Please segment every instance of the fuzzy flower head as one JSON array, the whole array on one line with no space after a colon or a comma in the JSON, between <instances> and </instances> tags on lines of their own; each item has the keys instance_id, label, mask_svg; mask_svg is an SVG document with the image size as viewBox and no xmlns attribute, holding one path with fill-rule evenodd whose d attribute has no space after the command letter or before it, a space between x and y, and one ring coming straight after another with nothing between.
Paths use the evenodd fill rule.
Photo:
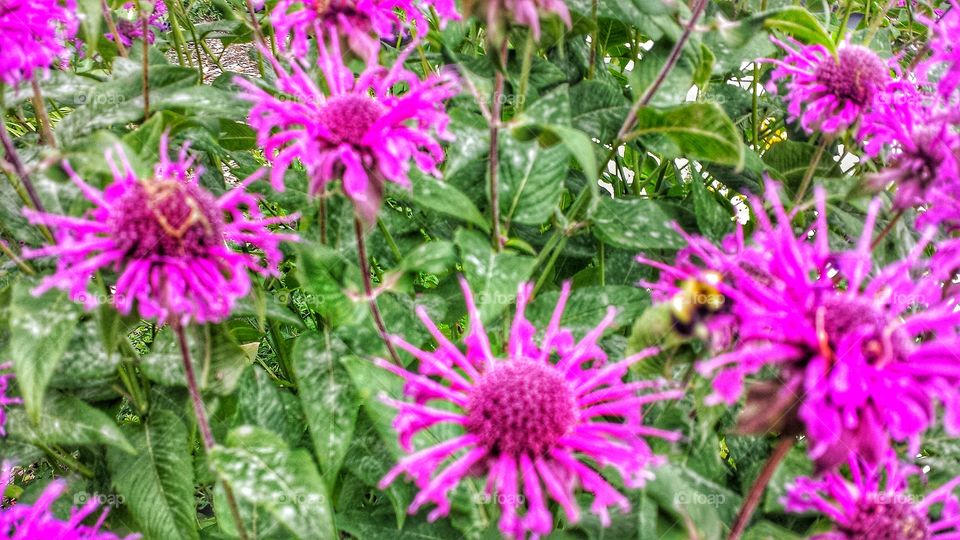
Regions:
<instances>
[{"instance_id":1,"label":"fuzzy flower head","mask_svg":"<svg viewBox=\"0 0 960 540\"><path fill-rule=\"evenodd\" d=\"M869 110L877 96L881 94L890 78L889 70L883 61L869 48L841 43L835 55L821 44L804 45L792 39L783 42L773 37L773 42L782 48L788 54L781 60L766 60L777 67L772 71L767 90L776 94L778 81L786 81L786 96L788 116L791 121L799 119L800 124L807 133L818 131L831 135L841 132L853 125L865 110Z\"/></svg>"},{"instance_id":2,"label":"fuzzy flower head","mask_svg":"<svg viewBox=\"0 0 960 540\"><path fill-rule=\"evenodd\" d=\"M941 200L946 193L960 190L960 139L951 124L948 111L942 110L914 84L906 81L899 81L890 85L891 90L874 103L874 108L864 115L858 134L868 157L886 154L887 166L869 179L876 189L883 189L894 183L897 189L893 205L898 209L908 208Z\"/></svg>"},{"instance_id":3,"label":"fuzzy flower head","mask_svg":"<svg viewBox=\"0 0 960 540\"><path fill-rule=\"evenodd\" d=\"M31 79L38 71L44 73L52 66L58 66L69 59L69 52L65 44L74 38L78 25L74 0L0 0L0 52L0 83L12 85Z\"/></svg>"},{"instance_id":4,"label":"fuzzy flower head","mask_svg":"<svg viewBox=\"0 0 960 540\"><path fill-rule=\"evenodd\" d=\"M467 14L473 14L486 19L490 32L499 32L495 29L501 24L508 21L521 25L528 26L534 38L539 40L541 36L541 16L547 14L554 14L560 18L568 28L572 28L572 20L567 6L564 0L463 0L464 10Z\"/></svg>"},{"instance_id":5,"label":"fuzzy flower head","mask_svg":"<svg viewBox=\"0 0 960 540\"><path fill-rule=\"evenodd\" d=\"M880 201L873 201L867 215L863 234L850 251L834 251L828 246L825 195L821 188L816 191L816 220L813 228L796 233L779 199L777 186L768 181L766 199L773 206L776 222L769 220L760 200L752 201L757 221L751 244L745 243L735 258L702 238L687 237L689 244L706 266L693 269L640 259L675 280L698 278L703 271L717 272L725 277L715 285L724 296L735 321L736 344L729 350L697 365L701 374L714 375L712 403L734 404L742 396L746 377L751 377L742 424L743 431L807 434L810 454L820 470L832 469L853 453L872 464L884 457L891 440L906 441L916 450L922 433L934 422L938 402L945 408L945 424L950 433L960 433L960 373L953 353L960 344L956 330L960 321L953 299L944 299L939 280L932 275L928 260L920 258L933 231L927 230L921 243L903 260L875 270L871 257L871 238ZM756 376L773 370L777 377Z\"/></svg>"},{"instance_id":6,"label":"fuzzy flower head","mask_svg":"<svg viewBox=\"0 0 960 540\"><path fill-rule=\"evenodd\" d=\"M306 167L312 195L320 194L330 182L341 178L343 190L366 221L372 221L380 208L386 181L408 187L411 160L422 172L439 175L437 165L443 158L443 151L437 139L450 139L446 129L448 120L443 103L457 92L455 81L451 76L429 76L425 81L403 68L404 54L390 70L377 65L369 66L358 78L344 65L339 47L334 39L329 49L321 42L319 64L329 89L325 93L295 62L289 74L273 59L278 75L277 85L282 95L275 96L247 81L237 80L246 90L245 98L253 102L249 118L267 159L272 163L271 180L275 188L283 190L285 173L297 159ZM405 85L408 89L400 94L393 93L397 84Z\"/></svg>"},{"instance_id":7,"label":"fuzzy flower head","mask_svg":"<svg viewBox=\"0 0 960 540\"><path fill-rule=\"evenodd\" d=\"M605 526L609 521L608 507L630 508L627 500L594 467L613 467L630 487L640 487L651 475L649 468L662 462L644 440L649 436L677 440L678 434L642 425L644 404L682 397L682 391L666 389L657 381L623 382L629 367L654 353L651 349L611 364L597 342L616 315L612 308L603 321L578 341L559 324L571 288L566 283L540 344L534 339L536 330L524 315L533 288L528 284L520 286L505 359L495 356L466 281L461 279L471 328L465 339L465 354L443 335L421 307L416 312L439 345L433 353L420 349L395 336L394 343L414 356L420 364L416 373L381 360L377 364L405 379L405 393L410 401L382 398L399 411L393 424L406 455L380 482L383 489L403 473L411 477L420 490L409 509L412 514L428 502L437 505L428 517L433 521L450 511L449 492L468 475L486 475L486 494L501 507L500 531L512 538L538 537L550 533L554 521L547 507L548 499L556 501L572 523L581 516L573 491L579 485L594 498L591 508ZM458 425L461 434L438 444L414 451L414 436L439 424Z\"/></svg>"},{"instance_id":8,"label":"fuzzy flower head","mask_svg":"<svg viewBox=\"0 0 960 540\"><path fill-rule=\"evenodd\" d=\"M789 487L783 502L788 512L815 512L828 518L834 525L832 531L812 536L812 540L945 540L960 537L960 505L954 491L960 481L958 476L918 501L907 491L910 477L919 474L916 467L899 463L892 452L879 467L850 459L850 481L834 470L818 478L799 477Z\"/></svg>"},{"instance_id":9,"label":"fuzzy flower head","mask_svg":"<svg viewBox=\"0 0 960 540\"><path fill-rule=\"evenodd\" d=\"M57 243L43 248L23 251L26 257L54 256L57 260L56 272L42 281L35 295L55 287L68 291L71 298L91 309L97 302L87 289L92 276L100 269L117 272L113 303L122 314L129 314L136 304L140 316L166 322L218 322L228 317L236 300L246 295L250 288L249 270L268 275L277 275L281 240L295 240L294 236L273 233L268 227L296 217L265 218L258 207L258 198L246 192L244 187L258 178L256 174L218 198L198 184L202 168L195 165L185 146L174 161L169 160L166 135L160 149L161 161L155 166L152 177L138 178L123 153L119 152L121 169L108 151L107 159L113 170L113 182L102 192L82 181L68 164L64 164L73 181L94 207L81 218L23 210L32 223L47 225L55 231ZM228 244L260 250L265 257L265 264L254 253L234 251Z\"/></svg>"},{"instance_id":10,"label":"fuzzy flower head","mask_svg":"<svg viewBox=\"0 0 960 540\"><path fill-rule=\"evenodd\" d=\"M14 540L54 539L63 540L122 540L117 535L100 530L109 510L104 509L94 525L88 526L82 523L97 510L98 504L94 497L82 507L71 509L70 518L64 522L55 516L52 507L56 500L62 496L67 487L63 480L55 480L46 486L36 502L29 504L17 502L8 508L0 508L0 535L3 539ZM5 461L0 468L0 495L4 492L12 479L12 467ZM130 535L124 540L137 540L140 535Z\"/></svg>"},{"instance_id":11,"label":"fuzzy flower head","mask_svg":"<svg viewBox=\"0 0 960 540\"><path fill-rule=\"evenodd\" d=\"M277 34L279 47L300 59L306 58L310 49L310 40L317 35L331 36L336 39L341 36L346 39L351 50L368 63L376 64L381 39L394 41L409 28L415 30L420 39L429 31L428 23L421 6L426 3L433 6L441 22L459 19L454 0L435 0L431 2L416 2L412 0L280 0L269 16Z\"/></svg>"},{"instance_id":12,"label":"fuzzy flower head","mask_svg":"<svg viewBox=\"0 0 960 540\"><path fill-rule=\"evenodd\" d=\"M12 365L9 363L4 363L0 365L0 437L7 435L4 428L6 421L6 407L22 403L20 399L7 396L10 381L14 375L2 372L11 369ZM0 489L0 493L2 493L3 489Z\"/></svg>"}]
</instances>

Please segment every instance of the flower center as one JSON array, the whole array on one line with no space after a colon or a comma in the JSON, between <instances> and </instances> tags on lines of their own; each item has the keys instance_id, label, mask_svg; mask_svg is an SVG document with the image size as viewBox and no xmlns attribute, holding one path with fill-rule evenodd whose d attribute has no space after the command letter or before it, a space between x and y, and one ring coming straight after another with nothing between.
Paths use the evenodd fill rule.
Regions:
<instances>
[{"instance_id":1,"label":"flower center","mask_svg":"<svg viewBox=\"0 0 960 540\"><path fill-rule=\"evenodd\" d=\"M515 360L498 365L479 381L470 397L467 409L466 431L477 436L492 453L515 455L525 454L540 455L548 451L553 444L573 427L577 419L574 393L562 375L551 366L527 360Z\"/></svg>"},{"instance_id":2,"label":"flower center","mask_svg":"<svg viewBox=\"0 0 960 540\"><path fill-rule=\"evenodd\" d=\"M384 110L382 106L372 98L366 96L354 94L346 94L328 99L320 112L320 120L333 137L335 144L345 143L359 145L370 128L383 114Z\"/></svg>"},{"instance_id":3,"label":"flower center","mask_svg":"<svg viewBox=\"0 0 960 540\"><path fill-rule=\"evenodd\" d=\"M826 86L829 92L841 99L847 99L858 105L865 105L872 99L887 77L888 72L883 62L873 51L861 46L846 46L839 49L837 55L837 62L829 57L817 67L815 74L817 81Z\"/></svg>"},{"instance_id":4,"label":"flower center","mask_svg":"<svg viewBox=\"0 0 960 540\"><path fill-rule=\"evenodd\" d=\"M206 253L210 247L223 244L223 218L215 199L197 186L173 180L147 180L136 184L117 201L110 225L118 245L130 258L141 258L151 256L167 256L176 257L200 255Z\"/></svg>"},{"instance_id":5,"label":"flower center","mask_svg":"<svg viewBox=\"0 0 960 540\"><path fill-rule=\"evenodd\" d=\"M897 321L890 321L883 311L867 299L862 298L837 295L830 295L824 299L821 305L823 312L823 330L827 340L826 344L834 355L841 357L851 351L843 350L844 337L858 331L862 337L862 353L871 365L883 364L899 361L908 353L910 341L900 328L889 328Z\"/></svg>"},{"instance_id":6,"label":"flower center","mask_svg":"<svg viewBox=\"0 0 960 540\"><path fill-rule=\"evenodd\" d=\"M856 514L847 526L839 527L837 532L842 532L848 538L860 540L929 540L931 536L928 519L905 496L871 493L864 499L858 502Z\"/></svg>"}]
</instances>

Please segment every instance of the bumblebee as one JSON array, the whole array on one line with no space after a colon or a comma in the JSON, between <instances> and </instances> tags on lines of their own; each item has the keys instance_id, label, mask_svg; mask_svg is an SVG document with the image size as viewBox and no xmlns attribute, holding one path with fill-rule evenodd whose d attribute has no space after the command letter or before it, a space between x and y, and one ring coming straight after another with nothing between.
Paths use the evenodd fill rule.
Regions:
<instances>
[{"instance_id":1,"label":"bumblebee","mask_svg":"<svg viewBox=\"0 0 960 540\"><path fill-rule=\"evenodd\" d=\"M669 303L671 316L676 330L683 335L692 335L697 328L698 324L711 315L723 312L726 308L726 299L716 286L722 282L722 275L715 271L705 271L699 279L688 279L680 283L679 290L671 299Z\"/></svg>"}]
</instances>

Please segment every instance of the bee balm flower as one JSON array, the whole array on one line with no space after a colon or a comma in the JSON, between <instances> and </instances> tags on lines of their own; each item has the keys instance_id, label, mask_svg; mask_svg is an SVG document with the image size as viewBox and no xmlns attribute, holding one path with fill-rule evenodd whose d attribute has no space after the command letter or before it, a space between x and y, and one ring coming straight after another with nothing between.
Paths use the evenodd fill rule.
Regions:
<instances>
[{"instance_id":1,"label":"bee balm flower","mask_svg":"<svg viewBox=\"0 0 960 540\"><path fill-rule=\"evenodd\" d=\"M175 318L184 324L191 322L218 322L228 317L235 301L248 293L250 286L249 270L275 276L280 258L279 243L284 240L296 240L295 236L272 233L267 227L289 221L295 217L264 218L258 207L258 199L245 191L245 186L258 178L256 174L217 199L196 182L202 171L182 148L176 161L168 159L167 140L164 136L160 149L161 159L150 178L138 178L124 156L119 155L124 168L119 170L108 153L114 176L113 182L102 192L85 183L65 164L71 178L95 207L82 218L24 211L31 222L53 227L58 243L40 249L23 251L26 257L53 256L57 258L57 271L42 282L35 292L39 294L52 288L68 290L73 300L83 302L88 308L96 305L96 299L86 291L92 275L102 269L117 272L114 303L120 312L129 314L136 303L140 316L168 322ZM227 243L259 249L266 257L264 265L255 254L235 252Z\"/></svg>"},{"instance_id":2,"label":"bee balm flower","mask_svg":"<svg viewBox=\"0 0 960 540\"><path fill-rule=\"evenodd\" d=\"M65 44L75 36L78 25L75 3L71 0L3 0L0 4L0 51L4 51L0 58L0 82L11 85L31 79L37 71L45 72L49 68L67 60L69 53Z\"/></svg>"},{"instance_id":3,"label":"bee balm flower","mask_svg":"<svg viewBox=\"0 0 960 540\"><path fill-rule=\"evenodd\" d=\"M465 354L447 340L421 307L416 312L439 344L435 352L423 351L395 336L393 341L420 361L418 374L381 360L377 364L406 379L405 393L413 401L384 400L399 410L394 423L402 447L409 452L380 482L383 489L404 472L421 488L409 509L412 513L431 501L438 506L428 515L431 521L450 512L448 494L466 475L486 474L486 493L497 500L501 509L500 530L509 537L525 538L527 533L544 536L551 531L553 519L547 507L547 499L555 499L572 523L581 515L573 491L577 484L594 497L591 509L605 525L609 523L608 507L630 508L627 499L605 480L583 457L600 467L609 466L618 471L627 487L640 487L651 475L649 468L663 461L653 454L644 437L653 436L675 441L680 435L642 425L644 404L683 397L680 390L663 390L661 381L622 381L630 366L656 352L650 348L617 363L606 364L607 357L597 344L605 328L612 323L615 313L612 308L603 321L578 342L559 324L570 289L566 283L540 345L534 339L536 330L524 315L533 287L521 284L517 300L517 308L504 358L495 357L466 282L461 279L470 321ZM463 434L415 452L412 439L419 432L441 423L458 425ZM442 408L431 407L429 402L442 403Z\"/></svg>"},{"instance_id":4,"label":"bee balm flower","mask_svg":"<svg viewBox=\"0 0 960 540\"><path fill-rule=\"evenodd\" d=\"M246 98L254 103L248 117L267 158L273 165L270 177L275 188L282 190L284 174L294 161L299 159L307 170L311 194L316 195L329 183L342 177L343 190L367 222L374 219L382 201L385 182L393 182L405 187L410 185L408 175L411 159L424 173L439 174L437 165L443 158L443 150L435 138L449 138L446 129L448 120L443 102L457 93L453 78L434 76L421 80L403 68L404 56L389 70L377 65L371 66L357 78L344 64L335 39L329 49L321 41L319 64L330 91L322 92L308 75L295 63L287 74L273 58L278 75L277 86L284 95L275 96L247 81L237 80L246 90ZM394 94L393 87L403 82L408 88L403 94Z\"/></svg>"}]
</instances>

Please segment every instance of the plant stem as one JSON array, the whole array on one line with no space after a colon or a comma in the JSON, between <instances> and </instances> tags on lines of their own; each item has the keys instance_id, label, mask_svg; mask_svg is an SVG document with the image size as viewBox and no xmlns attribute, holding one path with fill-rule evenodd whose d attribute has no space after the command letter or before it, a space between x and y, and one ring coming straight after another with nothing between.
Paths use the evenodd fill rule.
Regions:
<instances>
[{"instance_id":1,"label":"plant stem","mask_svg":"<svg viewBox=\"0 0 960 540\"><path fill-rule=\"evenodd\" d=\"M798 205L803 199L810 185L816 169L818 167L824 153L825 148L828 143L828 139L824 138L818 146L809 166L807 168L805 172L800 185L797 191L794 201L794 206Z\"/></svg>"},{"instance_id":2,"label":"plant stem","mask_svg":"<svg viewBox=\"0 0 960 540\"><path fill-rule=\"evenodd\" d=\"M597 52L599 33L599 28L597 14L599 0L592 0L591 7L591 18L594 30L591 35L591 39L587 79L593 79L595 74Z\"/></svg>"},{"instance_id":3,"label":"plant stem","mask_svg":"<svg viewBox=\"0 0 960 540\"><path fill-rule=\"evenodd\" d=\"M490 195L492 227L491 232L491 238L494 249L499 252L502 248L502 243L500 233L500 218L498 180L498 142L499 130L502 117L502 97L504 86L504 71L506 67L507 39L504 38L501 48L500 59L502 63L496 71L491 107L489 158Z\"/></svg>"},{"instance_id":4,"label":"plant stem","mask_svg":"<svg viewBox=\"0 0 960 540\"><path fill-rule=\"evenodd\" d=\"M320 242L323 246L327 244L327 206L325 193L321 192L319 198L319 206L318 217L320 233Z\"/></svg>"},{"instance_id":5,"label":"plant stem","mask_svg":"<svg viewBox=\"0 0 960 540\"><path fill-rule=\"evenodd\" d=\"M387 243L389 248L397 263L398 263L404 258L395 241L382 219L378 217L377 220L377 226Z\"/></svg>"},{"instance_id":6,"label":"plant stem","mask_svg":"<svg viewBox=\"0 0 960 540\"><path fill-rule=\"evenodd\" d=\"M20 159L5 126L0 126L0 138L5 154L6 161L11 165L16 173L20 178L23 185L26 190L31 203L35 210L39 212L45 212L44 207L24 165Z\"/></svg>"},{"instance_id":7,"label":"plant stem","mask_svg":"<svg viewBox=\"0 0 960 540\"><path fill-rule=\"evenodd\" d=\"M128 55L127 51L120 38L117 28L113 19L111 10L108 4L107 0L101 0L101 9L109 31L118 50L118 54L122 57L126 58Z\"/></svg>"},{"instance_id":8,"label":"plant stem","mask_svg":"<svg viewBox=\"0 0 960 540\"><path fill-rule=\"evenodd\" d=\"M398 366L402 366L400 359L392 343L373 291L372 281L368 262L364 237L363 224L358 215L355 219L355 230L358 253L358 257L365 295L366 295L371 313L378 331L381 337L384 342L393 362Z\"/></svg>"},{"instance_id":9,"label":"plant stem","mask_svg":"<svg viewBox=\"0 0 960 540\"><path fill-rule=\"evenodd\" d=\"M795 437L784 437L780 441L767 461L754 482L736 518L729 534L728 540L737 540L741 537L769 482L780 463L786 456L795 443Z\"/></svg>"},{"instance_id":10,"label":"plant stem","mask_svg":"<svg viewBox=\"0 0 960 540\"><path fill-rule=\"evenodd\" d=\"M2 252L14 262L21 270L30 275L35 275L36 273L34 269L24 260L16 255L10 248L6 241L0 239L0 252Z\"/></svg>"},{"instance_id":11,"label":"plant stem","mask_svg":"<svg viewBox=\"0 0 960 540\"><path fill-rule=\"evenodd\" d=\"M516 97L516 113L519 114L524 110L530 74L532 67L532 61L535 43L532 32L528 32L524 47L521 69L521 74L518 89L518 94Z\"/></svg>"},{"instance_id":12,"label":"plant stem","mask_svg":"<svg viewBox=\"0 0 960 540\"><path fill-rule=\"evenodd\" d=\"M904 209L900 209L888 223L875 239L872 242L870 247L871 251L875 249L890 232L903 215L905 211Z\"/></svg>"},{"instance_id":13,"label":"plant stem","mask_svg":"<svg viewBox=\"0 0 960 540\"><path fill-rule=\"evenodd\" d=\"M51 124L43 98L39 84L35 77L31 81L33 93L32 103L34 107L36 117L40 126L41 142L56 149L57 144L51 128Z\"/></svg>"},{"instance_id":14,"label":"plant stem","mask_svg":"<svg viewBox=\"0 0 960 540\"><path fill-rule=\"evenodd\" d=\"M875 36L879 29L879 28L893 4L895 0L889 0L883 9L878 13L876 18L871 23L863 43L864 46L868 46Z\"/></svg>"},{"instance_id":15,"label":"plant stem","mask_svg":"<svg viewBox=\"0 0 960 540\"><path fill-rule=\"evenodd\" d=\"M150 115L149 62L149 43L147 38L149 30L148 25L148 20L146 11L141 7L139 11L142 35L142 82L144 105L144 123L148 120Z\"/></svg>"},{"instance_id":16,"label":"plant stem","mask_svg":"<svg viewBox=\"0 0 960 540\"><path fill-rule=\"evenodd\" d=\"M189 350L189 346L182 326L178 321L170 325L177 336L182 357L188 391L190 395L198 425L205 449L208 455L216 445L197 382ZM227 481L221 479L229 508L240 538L244 540L248 538L244 527L242 518L232 489Z\"/></svg>"},{"instance_id":17,"label":"plant stem","mask_svg":"<svg viewBox=\"0 0 960 540\"><path fill-rule=\"evenodd\" d=\"M696 0L691 16L680 37L674 45L664 65L653 82L645 91L641 99L632 106L617 136L618 142L624 139L637 120L637 115L640 108L649 104L651 100L679 59L684 46L689 39L693 29L706 7L708 0ZM616 143L615 147L620 145Z\"/></svg>"}]
</instances>

